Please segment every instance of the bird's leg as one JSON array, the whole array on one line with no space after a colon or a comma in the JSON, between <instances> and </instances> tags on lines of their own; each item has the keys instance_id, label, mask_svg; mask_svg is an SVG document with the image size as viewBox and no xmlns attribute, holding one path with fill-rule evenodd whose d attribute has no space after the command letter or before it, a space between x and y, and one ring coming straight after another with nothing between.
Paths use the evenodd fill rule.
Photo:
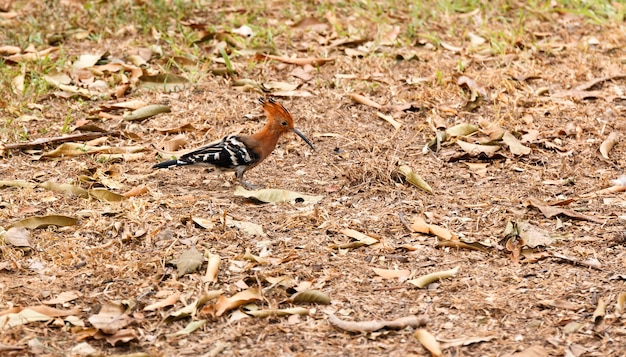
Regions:
<instances>
[{"instance_id":1,"label":"bird's leg","mask_svg":"<svg viewBox=\"0 0 626 357\"><path fill-rule=\"evenodd\" d=\"M248 182L243 179L243 175L246 170L248 169L248 167L243 165L238 167L235 170L235 174L236 180L248 189L251 190L257 190L259 187Z\"/></svg>"}]
</instances>

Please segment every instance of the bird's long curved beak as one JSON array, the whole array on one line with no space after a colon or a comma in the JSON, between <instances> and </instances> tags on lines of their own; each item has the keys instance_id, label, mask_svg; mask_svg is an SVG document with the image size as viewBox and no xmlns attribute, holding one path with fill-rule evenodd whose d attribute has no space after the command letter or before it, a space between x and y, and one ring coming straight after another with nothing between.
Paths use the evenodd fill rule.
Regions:
<instances>
[{"instance_id":1,"label":"bird's long curved beak","mask_svg":"<svg viewBox=\"0 0 626 357\"><path fill-rule=\"evenodd\" d=\"M313 145L305 135L297 129L296 128L292 129L294 133L295 133L302 139L315 151L315 147Z\"/></svg>"}]
</instances>

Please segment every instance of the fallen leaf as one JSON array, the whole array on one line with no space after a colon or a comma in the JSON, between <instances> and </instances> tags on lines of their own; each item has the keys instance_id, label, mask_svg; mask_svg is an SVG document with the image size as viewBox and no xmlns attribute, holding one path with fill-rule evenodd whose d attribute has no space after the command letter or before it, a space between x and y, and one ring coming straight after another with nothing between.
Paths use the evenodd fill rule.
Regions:
<instances>
[{"instance_id":1,"label":"fallen leaf","mask_svg":"<svg viewBox=\"0 0 626 357\"><path fill-rule=\"evenodd\" d=\"M528 348L520 352L515 353L510 356L513 357L546 357L550 356L550 354L547 349L541 346L537 345Z\"/></svg>"},{"instance_id":2,"label":"fallen leaf","mask_svg":"<svg viewBox=\"0 0 626 357\"><path fill-rule=\"evenodd\" d=\"M547 218L551 218L555 216L562 215L568 216L568 217L581 220L591 221L591 222L603 224L604 222L603 220L595 217L582 214L569 209L558 207L549 206L544 202L535 198L531 198L526 201L526 205L532 206L540 210L543 215Z\"/></svg>"},{"instance_id":3,"label":"fallen leaf","mask_svg":"<svg viewBox=\"0 0 626 357\"><path fill-rule=\"evenodd\" d=\"M143 75L139 77L140 86L149 90L158 90L162 91L166 93L177 92L184 90L190 84L189 80L184 77L171 74L159 74L155 75Z\"/></svg>"},{"instance_id":4,"label":"fallen leaf","mask_svg":"<svg viewBox=\"0 0 626 357\"><path fill-rule=\"evenodd\" d=\"M193 321L189 322L186 327L174 333L169 335L169 336L173 336L188 335L200 328L206 324L207 320L203 319L204 320Z\"/></svg>"},{"instance_id":5,"label":"fallen leaf","mask_svg":"<svg viewBox=\"0 0 626 357\"><path fill-rule=\"evenodd\" d=\"M53 319L53 317L41 313L28 308L26 308L16 313L11 313L5 314L0 316L0 329L7 330L13 327L27 324L31 322L44 321L48 321Z\"/></svg>"},{"instance_id":6,"label":"fallen leaf","mask_svg":"<svg viewBox=\"0 0 626 357\"><path fill-rule=\"evenodd\" d=\"M467 153L471 155L476 156L482 153L489 157L493 156L500 148L499 146L491 145L483 145L473 144L459 140L455 142Z\"/></svg>"},{"instance_id":7,"label":"fallen leaf","mask_svg":"<svg viewBox=\"0 0 626 357\"><path fill-rule=\"evenodd\" d=\"M97 189L92 189L88 190L89 195L98 199L102 201L113 202L120 202L126 199L125 195L121 195L103 188L95 188Z\"/></svg>"},{"instance_id":8,"label":"fallen leaf","mask_svg":"<svg viewBox=\"0 0 626 357\"><path fill-rule=\"evenodd\" d=\"M405 178L407 182L408 182L420 189L428 193L433 193L432 188L416 173L407 165L400 165L398 168L398 172L402 174Z\"/></svg>"},{"instance_id":9,"label":"fallen leaf","mask_svg":"<svg viewBox=\"0 0 626 357\"><path fill-rule=\"evenodd\" d=\"M452 137L456 137L467 136L479 130L479 128L475 125L470 124L466 123L462 123L446 129L445 131L448 136Z\"/></svg>"},{"instance_id":10,"label":"fallen leaf","mask_svg":"<svg viewBox=\"0 0 626 357\"><path fill-rule=\"evenodd\" d=\"M267 235L263 230L262 226L251 222L241 221L235 220L229 216L227 216L225 221L225 225L229 227L233 227L243 231L248 234L254 236L266 237Z\"/></svg>"},{"instance_id":11,"label":"fallen leaf","mask_svg":"<svg viewBox=\"0 0 626 357\"><path fill-rule=\"evenodd\" d=\"M198 251L195 247L192 247L182 253L180 257L176 260L175 264L177 268L177 276L180 277L186 274L194 272L199 268L204 261L204 257L202 253Z\"/></svg>"},{"instance_id":12,"label":"fallen leaf","mask_svg":"<svg viewBox=\"0 0 626 357\"><path fill-rule=\"evenodd\" d=\"M215 254L208 253L208 261L207 270L204 278L203 279L204 282L217 282L217 278L221 261L221 257L219 255Z\"/></svg>"},{"instance_id":13,"label":"fallen leaf","mask_svg":"<svg viewBox=\"0 0 626 357\"><path fill-rule=\"evenodd\" d=\"M92 67L103 57L100 55L96 55L84 54L79 56L77 60L72 64L72 67L74 71L85 68Z\"/></svg>"},{"instance_id":14,"label":"fallen leaf","mask_svg":"<svg viewBox=\"0 0 626 357\"><path fill-rule=\"evenodd\" d=\"M386 328L392 330L399 330L408 327L414 327L424 326L426 323L426 318L423 316L410 315L393 320L374 320L357 322L341 320L330 312L328 315L329 321L332 325L346 331L353 332L372 332Z\"/></svg>"},{"instance_id":15,"label":"fallen leaf","mask_svg":"<svg viewBox=\"0 0 626 357\"><path fill-rule=\"evenodd\" d=\"M465 337L454 339L448 339L438 338L438 341L442 342L441 348L444 350L450 348L462 346L466 346L477 343L483 342L487 342L494 339L498 337L497 335L491 335L489 336Z\"/></svg>"},{"instance_id":16,"label":"fallen leaf","mask_svg":"<svg viewBox=\"0 0 626 357\"><path fill-rule=\"evenodd\" d=\"M50 215L46 216L38 216L26 218L12 224L7 228L18 227L22 227L30 229L45 228L53 225L61 227L66 226L76 225L78 221L76 218L60 215Z\"/></svg>"},{"instance_id":17,"label":"fallen leaf","mask_svg":"<svg viewBox=\"0 0 626 357\"><path fill-rule=\"evenodd\" d=\"M9 228L6 232L4 232L0 235L5 241L7 243L16 247L32 247L29 241L30 236L30 232L26 228L22 227L14 227Z\"/></svg>"},{"instance_id":18,"label":"fallen leaf","mask_svg":"<svg viewBox=\"0 0 626 357\"><path fill-rule=\"evenodd\" d=\"M229 298L222 295L218 299L215 305L216 311L216 316L222 316L225 312L246 304L251 302L258 301L262 299L261 293L259 289L251 288L238 293Z\"/></svg>"},{"instance_id":19,"label":"fallen leaf","mask_svg":"<svg viewBox=\"0 0 626 357\"><path fill-rule=\"evenodd\" d=\"M485 88L478 84L475 80L470 78L466 76L460 76L457 80L457 84L461 87L465 87L471 91L480 94L484 99L488 99L488 94Z\"/></svg>"},{"instance_id":20,"label":"fallen leaf","mask_svg":"<svg viewBox=\"0 0 626 357\"><path fill-rule=\"evenodd\" d=\"M88 319L92 326L106 334L114 334L129 324L133 319L125 313L126 308L121 304L109 301L103 304L98 314L90 316Z\"/></svg>"},{"instance_id":21,"label":"fallen leaf","mask_svg":"<svg viewBox=\"0 0 626 357\"><path fill-rule=\"evenodd\" d=\"M449 270L436 272L422 276L418 278L407 281L419 288L423 288L434 282L452 277L458 273L460 266L456 266L455 268Z\"/></svg>"},{"instance_id":22,"label":"fallen leaf","mask_svg":"<svg viewBox=\"0 0 626 357\"><path fill-rule=\"evenodd\" d=\"M513 135L507 130L502 137L502 141L508 146L510 151L515 155L527 155L531 153L531 149L521 144L521 142Z\"/></svg>"},{"instance_id":23,"label":"fallen leaf","mask_svg":"<svg viewBox=\"0 0 626 357\"><path fill-rule=\"evenodd\" d=\"M46 301L41 302L47 305L52 305L63 304L74 300L80 297L81 293L77 291L73 290L75 291L66 291L59 294L54 298Z\"/></svg>"},{"instance_id":24,"label":"fallen leaf","mask_svg":"<svg viewBox=\"0 0 626 357\"><path fill-rule=\"evenodd\" d=\"M608 160L609 158L609 152L613 149L614 145L618 143L620 139L620 135L618 132L612 131L608 136L602 143L600 146L600 152L602 156L602 157Z\"/></svg>"},{"instance_id":25,"label":"fallen leaf","mask_svg":"<svg viewBox=\"0 0 626 357\"><path fill-rule=\"evenodd\" d=\"M340 232L345 235L356 240L363 245L371 245L379 242L379 240L355 230L351 229L344 229L340 231Z\"/></svg>"},{"instance_id":26,"label":"fallen leaf","mask_svg":"<svg viewBox=\"0 0 626 357\"><path fill-rule=\"evenodd\" d=\"M330 297L326 294L318 290L311 289L309 290L305 290L297 293L291 296L288 301L295 303L313 303L326 305L330 304Z\"/></svg>"},{"instance_id":27,"label":"fallen leaf","mask_svg":"<svg viewBox=\"0 0 626 357\"><path fill-rule=\"evenodd\" d=\"M383 114L383 113L378 112L376 113L378 117L386 121L390 124L397 130L401 127L402 123L399 122L395 120L392 116Z\"/></svg>"},{"instance_id":28,"label":"fallen leaf","mask_svg":"<svg viewBox=\"0 0 626 357\"><path fill-rule=\"evenodd\" d=\"M429 351L433 357L438 357L442 356L442 350L440 345L432 334L425 329L419 329L414 333L414 337L419 341L421 345Z\"/></svg>"},{"instance_id":29,"label":"fallen leaf","mask_svg":"<svg viewBox=\"0 0 626 357\"><path fill-rule=\"evenodd\" d=\"M123 115L124 120L129 121L136 121L143 120L161 113L171 113L171 108L167 105L163 105L156 104L152 105L148 105L144 107L135 110L130 113Z\"/></svg>"},{"instance_id":30,"label":"fallen leaf","mask_svg":"<svg viewBox=\"0 0 626 357\"><path fill-rule=\"evenodd\" d=\"M264 317L272 317L276 316L278 317L282 316L297 315L309 315L310 313L309 309L304 308L300 307L296 307L294 308L279 309L263 310L253 310L243 309L245 314L251 316L263 318Z\"/></svg>"},{"instance_id":31,"label":"fallen leaf","mask_svg":"<svg viewBox=\"0 0 626 357\"><path fill-rule=\"evenodd\" d=\"M128 191L123 194L124 197L128 198L142 195L148 193L148 189L144 186L137 186Z\"/></svg>"},{"instance_id":32,"label":"fallen leaf","mask_svg":"<svg viewBox=\"0 0 626 357\"><path fill-rule=\"evenodd\" d=\"M595 324L597 324L603 319L606 314L607 300L601 297L598 300L596 308L592 316L592 319Z\"/></svg>"},{"instance_id":33,"label":"fallen leaf","mask_svg":"<svg viewBox=\"0 0 626 357\"><path fill-rule=\"evenodd\" d=\"M359 94L353 93L349 93L348 95L354 102L372 107L373 107L380 110L383 108L382 105L379 104L370 99L363 96Z\"/></svg>"},{"instance_id":34,"label":"fallen leaf","mask_svg":"<svg viewBox=\"0 0 626 357\"><path fill-rule=\"evenodd\" d=\"M175 291L175 292L164 299L146 306L143 309L143 311L153 311L164 307L171 306L172 306L180 299L181 293L177 291Z\"/></svg>"},{"instance_id":35,"label":"fallen leaf","mask_svg":"<svg viewBox=\"0 0 626 357\"><path fill-rule=\"evenodd\" d=\"M119 342L126 343L133 340L137 339L138 335L136 331L132 329L121 329L112 334L108 334L104 335L104 338L110 345L115 346Z\"/></svg>"},{"instance_id":36,"label":"fallen leaf","mask_svg":"<svg viewBox=\"0 0 626 357\"><path fill-rule=\"evenodd\" d=\"M197 310L204 306L207 302L217 297L219 297L223 294L223 290L214 290L206 293L201 296L194 302L189 304L183 308L175 311L171 313L165 318L163 322L167 324L178 320L192 316L196 314Z\"/></svg>"},{"instance_id":37,"label":"fallen leaf","mask_svg":"<svg viewBox=\"0 0 626 357\"><path fill-rule=\"evenodd\" d=\"M186 145L188 141L186 135L182 134L179 134L168 140L163 143L163 150L167 152L173 152L178 151L178 150Z\"/></svg>"},{"instance_id":38,"label":"fallen leaf","mask_svg":"<svg viewBox=\"0 0 626 357\"><path fill-rule=\"evenodd\" d=\"M285 202L309 204L314 204L319 202L324 196L312 196L293 191L278 189L265 189L250 191L252 190L247 190L240 186L238 186L232 195L248 198L254 198L262 202L282 203Z\"/></svg>"},{"instance_id":39,"label":"fallen leaf","mask_svg":"<svg viewBox=\"0 0 626 357\"><path fill-rule=\"evenodd\" d=\"M320 66L328 62L334 62L336 58L318 58L314 57L300 58L294 58L277 56L266 54L258 53L254 55L254 60L259 61L263 61L267 59L277 60L284 63L298 65L302 66L309 65L316 66Z\"/></svg>"}]
</instances>

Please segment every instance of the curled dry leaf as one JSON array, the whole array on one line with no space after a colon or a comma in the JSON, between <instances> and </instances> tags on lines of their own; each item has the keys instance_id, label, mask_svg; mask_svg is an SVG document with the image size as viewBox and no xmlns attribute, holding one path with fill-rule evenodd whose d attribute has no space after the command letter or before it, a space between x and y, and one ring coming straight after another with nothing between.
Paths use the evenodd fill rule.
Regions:
<instances>
[{"instance_id":1,"label":"curled dry leaf","mask_svg":"<svg viewBox=\"0 0 626 357\"><path fill-rule=\"evenodd\" d=\"M100 188L98 188L94 189L88 190L89 195L98 199L102 201L113 202L120 202L126 199L127 198L123 195L118 194L108 190Z\"/></svg>"},{"instance_id":2,"label":"curled dry leaf","mask_svg":"<svg viewBox=\"0 0 626 357\"><path fill-rule=\"evenodd\" d=\"M207 270L205 276L203 280L205 282L217 282L217 278L221 261L221 257L217 254L208 253L208 263Z\"/></svg>"},{"instance_id":3,"label":"curled dry leaf","mask_svg":"<svg viewBox=\"0 0 626 357\"><path fill-rule=\"evenodd\" d=\"M481 95L484 99L488 99L488 94L485 88L478 84L475 80L470 78L466 76L460 76L457 80L457 84L461 87L465 87L469 89L470 91L475 92Z\"/></svg>"},{"instance_id":4,"label":"curled dry leaf","mask_svg":"<svg viewBox=\"0 0 626 357\"><path fill-rule=\"evenodd\" d=\"M439 343L433 335L425 329L419 329L414 333L414 337L419 341L421 345L429 351L433 357L438 357L442 356L442 351L441 347Z\"/></svg>"},{"instance_id":5,"label":"curled dry leaf","mask_svg":"<svg viewBox=\"0 0 626 357\"><path fill-rule=\"evenodd\" d=\"M623 292L618 295L616 304L616 308L615 308L618 313L624 313L626 310L626 292Z\"/></svg>"},{"instance_id":6,"label":"curled dry leaf","mask_svg":"<svg viewBox=\"0 0 626 357\"><path fill-rule=\"evenodd\" d=\"M492 156L501 148L499 146L491 145L482 145L474 144L466 142L459 140L455 142L467 153L475 156L480 154L484 154L488 157Z\"/></svg>"},{"instance_id":7,"label":"curled dry leaf","mask_svg":"<svg viewBox=\"0 0 626 357\"><path fill-rule=\"evenodd\" d=\"M330 324L334 326L346 331L353 332L373 332L385 328L393 330L399 330L408 327L417 327L424 326L427 320L426 317L422 316L411 315L399 318L391 321L385 320L374 320L357 322L341 320L333 314L328 314Z\"/></svg>"},{"instance_id":8,"label":"curled dry leaf","mask_svg":"<svg viewBox=\"0 0 626 357\"><path fill-rule=\"evenodd\" d=\"M216 316L222 316L225 312L246 304L251 302L258 301L262 299L261 293L259 289L251 288L238 293L233 296L229 298L221 295L215 305L216 312Z\"/></svg>"},{"instance_id":9,"label":"curled dry leaf","mask_svg":"<svg viewBox=\"0 0 626 357\"><path fill-rule=\"evenodd\" d=\"M509 150L515 155L527 155L531 153L531 149L525 146L512 134L507 130L502 137L502 141L509 146Z\"/></svg>"},{"instance_id":10,"label":"curled dry leaf","mask_svg":"<svg viewBox=\"0 0 626 357\"><path fill-rule=\"evenodd\" d=\"M576 219L589 221L601 224L605 222L603 220L595 217L582 214L570 209L567 209L559 207L554 207L547 204L541 200L534 198L529 198L525 204L536 208L540 210L543 215L547 218L551 218L560 215L564 215Z\"/></svg>"},{"instance_id":11,"label":"curled dry leaf","mask_svg":"<svg viewBox=\"0 0 626 357\"><path fill-rule=\"evenodd\" d=\"M179 134L168 140L163 143L163 150L167 152L173 152L177 151L188 143L186 135L182 134Z\"/></svg>"},{"instance_id":12,"label":"curled dry leaf","mask_svg":"<svg viewBox=\"0 0 626 357\"><path fill-rule=\"evenodd\" d=\"M379 240L370 236L355 230L351 229L344 229L339 232L349 237L354 239L363 245L371 245L379 242Z\"/></svg>"},{"instance_id":13,"label":"curled dry leaf","mask_svg":"<svg viewBox=\"0 0 626 357\"><path fill-rule=\"evenodd\" d=\"M151 90L158 90L162 91L166 93L182 91L189 85L189 80L184 77L171 74L158 74L156 75L143 75L139 77L141 87Z\"/></svg>"},{"instance_id":14,"label":"curled dry leaf","mask_svg":"<svg viewBox=\"0 0 626 357\"><path fill-rule=\"evenodd\" d=\"M174 292L174 293L163 299L159 301L152 304L148 305L143 308L143 311L153 311L163 307L172 306L180 299L181 293L177 291Z\"/></svg>"},{"instance_id":15,"label":"curled dry leaf","mask_svg":"<svg viewBox=\"0 0 626 357\"><path fill-rule=\"evenodd\" d=\"M12 327L23 325L31 322L44 321L48 321L53 319L53 317L34 310L30 308L26 308L24 309L20 309L20 311L8 313L0 315L0 330L9 329Z\"/></svg>"},{"instance_id":16,"label":"curled dry leaf","mask_svg":"<svg viewBox=\"0 0 626 357\"><path fill-rule=\"evenodd\" d=\"M149 105L133 111L123 116L124 120L131 121L136 121L146 119L161 113L171 113L171 108L167 105L163 105L155 104L153 105Z\"/></svg>"},{"instance_id":17,"label":"curled dry leaf","mask_svg":"<svg viewBox=\"0 0 626 357\"><path fill-rule=\"evenodd\" d=\"M22 227L30 229L45 228L53 225L61 227L66 226L76 225L78 221L77 219L72 217L60 215L50 215L46 216L38 216L26 218L14 223L8 226L9 228L16 227Z\"/></svg>"},{"instance_id":18,"label":"curled dry leaf","mask_svg":"<svg viewBox=\"0 0 626 357\"><path fill-rule=\"evenodd\" d=\"M620 134L619 133L614 131L610 133L606 139L604 140L600 146L600 152L603 158L607 159L608 161L609 157L609 153L612 149L616 143L618 143L620 138Z\"/></svg>"},{"instance_id":19,"label":"curled dry leaf","mask_svg":"<svg viewBox=\"0 0 626 357\"><path fill-rule=\"evenodd\" d=\"M189 322L186 327L168 336L173 336L188 335L195 331L206 324L207 320L205 319L201 319L203 320L193 321Z\"/></svg>"},{"instance_id":20,"label":"curled dry leaf","mask_svg":"<svg viewBox=\"0 0 626 357\"><path fill-rule=\"evenodd\" d=\"M232 228L236 228L250 235L255 236L266 237L267 235L263 230L262 226L251 222L234 220L231 216L226 216L225 225Z\"/></svg>"},{"instance_id":21,"label":"curled dry leaf","mask_svg":"<svg viewBox=\"0 0 626 357\"><path fill-rule=\"evenodd\" d=\"M600 297L598 300L596 308L592 316L592 319L595 324L599 323L602 318L606 315L606 311L607 303L606 299Z\"/></svg>"},{"instance_id":22,"label":"curled dry leaf","mask_svg":"<svg viewBox=\"0 0 626 357\"><path fill-rule=\"evenodd\" d=\"M408 282L414 285L419 288L423 288L434 282L445 279L449 278L457 274L461 266L457 266L454 268L449 270L436 272L422 276L416 279L409 280Z\"/></svg>"},{"instance_id":23,"label":"curled dry leaf","mask_svg":"<svg viewBox=\"0 0 626 357\"><path fill-rule=\"evenodd\" d=\"M314 204L320 201L324 196L312 196L292 191L279 189L264 189L251 191L247 190L240 186L238 186L232 195L248 198L254 198L262 202L282 203L284 202Z\"/></svg>"},{"instance_id":24,"label":"curled dry leaf","mask_svg":"<svg viewBox=\"0 0 626 357\"><path fill-rule=\"evenodd\" d=\"M335 61L335 58L318 58L314 57L302 58L296 58L276 56L267 54L258 53L254 55L254 60L258 61L262 61L268 59L276 60L284 63L297 65L302 66L309 65L316 66L320 66L326 63Z\"/></svg>"},{"instance_id":25,"label":"curled dry leaf","mask_svg":"<svg viewBox=\"0 0 626 357\"><path fill-rule=\"evenodd\" d=\"M467 136L477 131L478 131L479 128L475 125L467 123L461 123L449 128L445 130L446 134L451 137L456 137Z\"/></svg>"},{"instance_id":26,"label":"curled dry leaf","mask_svg":"<svg viewBox=\"0 0 626 357\"><path fill-rule=\"evenodd\" d=\"M63 304L74 300L81 296L81 293L77 291L66 291L59 294L54 298L46 301L42 302L47 305L52 305Z\"/></svg>"},{"instance_id":27,"label":"curled dry leaf","mask_svg":"<svg viewBox=\"0 0 626 357\"><path fill-rule=\"evenodd\" d=\"M406 181L426 192L432 194L433 192L432 188L416 173L407 165L400 165L398 168L398 172L402 174L405 177Z\"/></svg>"},{"instance_id":28,"label":"curled dry leaf","mask_svg":"<svg viewBox=\"0 0 626 357\"><path fill-rule=\"evenodd\" d=\"M244 313L251 316L264 318L262 317L279 316L298 315L309 315L310 313L309 309L304 308L300 307L293 308L280 309L262 310L248 310L244 309Z\"/></svg>"},{"instance_id":29,"label":"curled dry leaf","mask_svg":"<svg viewBox=\"0 0 626 357\"><path fill-rule=\"evenodd\" d=\"M128 191L123 194L124 197L128 198L142 195L148 193L148 189L144 186L137 186Z\"/></svg>"},{"instance_id":30,"label":"curled dry leaf","mask_svg":"<svg viewBox=\"0 0 626 357\"><path fill-rule=\"evenodd\" d=\"M409 227L412 231L425 234L431 234L436 236L444 240L458 240L458 237L454 233L443 227L432 224L427 224L421 216L415 216L413 223Z\"/></svg>"},{"instance_id":31,"label":"curled dry leaf","mask_svg":"<svg viewBox=\"0 0 626 357\"><path fill-rule=\"evenodd\" d=\"M378 112L376 113L378 117L386 121L390 124L397 130L401 127L402 123L397 121L390 115L386 115L380 112Z\"/></svg>"},{"instance_id":32,"label":"curled dry leaf","mask_svg":"<svg viewBox=\"0 0 626 357\"><path fill-rule=\"evenodd\" d=\"M348 95L354 102L372 107L373 107L380 110L384 107L383 106L375 102L374 101L359 94L353 93L349 93Z\"/></svg>"},{"instance_id":33,"label":"curled dry leaf","mask_svg":"<svg viewBox=\"0 0 626 357\"><path fill-rule=\"evenodd\" d=\"M326 305L330 304L330 297L326 294L318 290L311 289L299 292L291 296L288 300L294 303L313 303Z\"/></svg>"},{"instance_id":34,"label":"curled dry leaf","mask_svg":"<svg viewBox=\"0 0 626 357\"><path fill-rule=\"evenodd\" d=\"M201 296L194 302L188 305L181 309L175 311L171 313L164 319L163 323L168 323L192 316L202 307L209 301L223 294L223 290L214 290L206 293Z\"/></svg>"}]
</instances>

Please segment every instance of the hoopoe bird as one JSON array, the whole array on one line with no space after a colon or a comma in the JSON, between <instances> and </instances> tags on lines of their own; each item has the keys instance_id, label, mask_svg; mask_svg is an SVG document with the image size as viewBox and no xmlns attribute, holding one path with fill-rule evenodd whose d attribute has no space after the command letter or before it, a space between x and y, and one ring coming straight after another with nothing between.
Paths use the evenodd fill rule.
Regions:
<instances>
[{"instance_id":1,"label":"hoopoe bird","mask_svg":"<svg viewBox=\"0 0 626 357\"><path fill-rule=\"evenodd\" d=\"M251 135L240 135L232 134L225 137L220 141L199 148L183 155L176 159L166 161L155 164L152 168L166 168L174 166L199 165L212 165L223 170L234 170L237 181L250 189L257 187L247 182L243 178L244 173L264 161L274 150L281 135L286 133L293 132L301 138L315 151L314 146L304 134L294 127L293 117L285 107L271 98L267 101L263 98L259 98L267 119L265 126L257 132Z\"/></svg>"}]
</instances>

